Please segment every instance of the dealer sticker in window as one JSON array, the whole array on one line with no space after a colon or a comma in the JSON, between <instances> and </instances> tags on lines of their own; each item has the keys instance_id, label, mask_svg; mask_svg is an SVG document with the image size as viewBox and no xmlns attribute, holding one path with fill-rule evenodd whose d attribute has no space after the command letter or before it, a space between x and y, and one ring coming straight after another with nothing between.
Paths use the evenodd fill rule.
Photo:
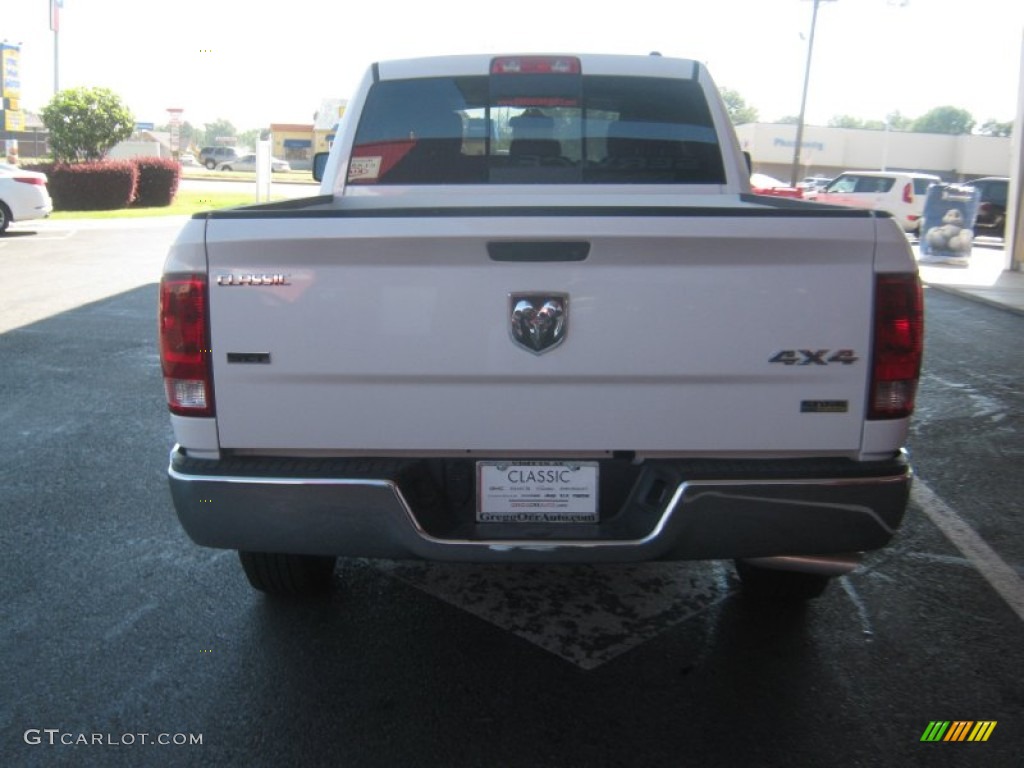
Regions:
<instances>
[{"instance_id":1,"label":"dealer sticker in window","mask_svg":"<svg viewBox=\"0 0 1024 768\"><path fill-rule=\"evenodd\" d=\"M598 523L598 482L599 468L597 462L477 462L477 521L483 523Z\"/></svg>"},{"instance_id":2,"label":"dealer sticker in window","mask_svg":"<svg viewBox=\"0 0 1024 768\"><path fill-rule=\"evenodd\" d=\"M351 159L349 168L348 181L350 182L367 179L377 179L380 173L382 157L377 156L373 157L355 157Z\"/></svg>"}]
</instances>

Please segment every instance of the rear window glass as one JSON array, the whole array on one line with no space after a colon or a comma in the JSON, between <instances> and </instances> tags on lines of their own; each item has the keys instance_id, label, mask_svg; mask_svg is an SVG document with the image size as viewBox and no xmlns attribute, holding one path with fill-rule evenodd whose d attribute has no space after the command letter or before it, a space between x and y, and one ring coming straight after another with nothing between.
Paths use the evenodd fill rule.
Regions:
<instances>
[{"instance_id":1,"label":"rear window glass","mask_svg":"<svg viewBox=\"0 0 1024 768\"><path fill-rule=\"evenodd\" d=\"M915 195L925 195L929 187L933 184L938 183L934 180L925 178L915 178L913 181Z\"/></svg>"},{"instance_id":2,"label":"rear window glass","mask_svg":"<svg viewBox=\"0 0 1024 768\"><path fill-rule=\"evenodd\" d=\"M840 176L827 188L827 192L850 193L884 193L889 191L893 186L896 180L892 177L881 177L851 174Z\"/></svg>"},{"instance_id":3,"label":"rear window glass","mask_svg":"<svg viewBox=\"0 0 1024 768\"><path fill-rule=\"evenodd\" d=\"M1000 182L992 182L986 185L981 194L982 201L989 202L1005 207L1008 203L1008 182Z\"/></svg>"},{"instance_id":4,"label":"rear window glass","mask_svg":"<svg viewBox=\"0 0 1024 768\"><path fill-rule=\"evenodd\" d=\"M666 79L531 73L485 77L429 78L379 82L371 88L358 128L348 174L349 184L627 183L724 184L724 171L717 137L701 87L694 82Z\"/></svg>"},{"instance_id":5,"label":"rear window glass","mask_svg":"<svg viewBox=\"0 0 1024 768\"><path fill-rule=\"evenodd\" d=\"M1008 200L1008 182L995 180L995 181L974 180L963 183L966 186L971 186L979 191L980 199L980 203L993 203L1001 206L1006 207Z\"/></svg>"}]
</instances>

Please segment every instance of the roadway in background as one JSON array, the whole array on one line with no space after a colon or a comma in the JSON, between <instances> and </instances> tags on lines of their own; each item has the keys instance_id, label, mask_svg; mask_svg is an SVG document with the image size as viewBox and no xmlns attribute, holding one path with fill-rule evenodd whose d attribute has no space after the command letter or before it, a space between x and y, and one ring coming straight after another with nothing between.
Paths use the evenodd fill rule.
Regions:
<instances>
[{"instance_id":1,"label":"roadway in background","mask_svg":"<svg viewBox=\"0 0 1024 768\"><path fill-rule=\"evenodd\" d=\"M255 173L252 181L229 179L222 180L212 179L196 179L182 178L179 183L179 189L207 192L252 192L254 203L256 199L256 192ZM320 185L313 183L281 182L271 179L271 197L297 198L318 195Z\"/></svg>"}]
</instances>

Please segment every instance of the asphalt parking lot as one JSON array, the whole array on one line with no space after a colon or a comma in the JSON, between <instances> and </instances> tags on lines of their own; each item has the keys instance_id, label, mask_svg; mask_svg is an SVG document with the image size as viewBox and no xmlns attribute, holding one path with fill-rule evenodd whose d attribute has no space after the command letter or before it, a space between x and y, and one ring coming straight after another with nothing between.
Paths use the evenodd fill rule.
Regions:
<instances>
[{"instance_id":1,"label":"asphalt parking lot","mask_svg":"<svg viewBox=\"0 0 1024 768\"><path fill-rule=\"evenodd\" d=\"M1024 562L1021 395L1020 316L935 291L928 291L928 353L910 448L918 474L913 503L897 540L806 608L754 604L742 597L729 563L539 568L354 560L340 563L330 597L291 604L266 599L248 587L233 553L196 548L181 532L167 493L165 473L171 437L156 356L155 285L164 253L179 222L97 227L49 222L0 242L11 298L0 307L0 505L4 512L0 702L0 764L11 765L678 766L879 766L1017 766L1024 751L1024 614L1018 600ZM984 743L922 742L934 721L997 723Z\"/></svg>"}]
</instances>

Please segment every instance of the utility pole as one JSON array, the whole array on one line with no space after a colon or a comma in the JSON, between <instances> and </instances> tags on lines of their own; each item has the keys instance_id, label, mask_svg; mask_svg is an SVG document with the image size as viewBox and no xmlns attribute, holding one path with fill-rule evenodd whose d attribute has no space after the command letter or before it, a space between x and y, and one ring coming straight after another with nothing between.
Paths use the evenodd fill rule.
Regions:
<instances>
[{"instance_id":1,"label":"utility pole","mask_svg":"<svg viewBox=\"0 0 1024 768\"><path fill-rule=\"evenodd\" d=\"M50 28L54 34L54 96L59 92L59 18L60 10L63 6L63 0L50 0L50 16L49 20Z\"/></svg>"},{"instance_id":2,"label":"utility pole","mask_svg":"<svg viewBox=\"0 0 1024 768\"><path fill-rule=\"evenodd\" d=\"M800 109L799 113L791 174L791 185L795 186L799 180L800 176L801 154L803 138L806 105L809 83L818 8L821 2L831 2L835 0L812 0L813 4L812 18L809 39Z\"/></svg>"}]
</instances>

